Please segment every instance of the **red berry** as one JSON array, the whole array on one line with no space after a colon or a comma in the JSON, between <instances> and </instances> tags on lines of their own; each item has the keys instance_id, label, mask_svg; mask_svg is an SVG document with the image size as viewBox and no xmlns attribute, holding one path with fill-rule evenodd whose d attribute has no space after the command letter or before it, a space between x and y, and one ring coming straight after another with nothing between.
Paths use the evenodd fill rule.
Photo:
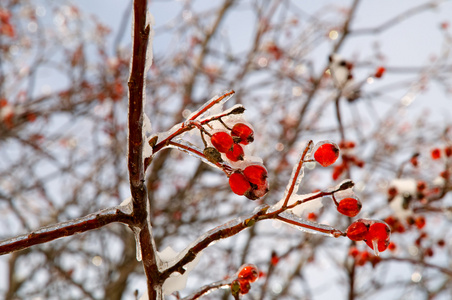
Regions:
<instances>
[{"instance_id":1,"label":"red berry","mask_svg":"<svg viewBox=\"0 0 452 300\"><path fill-rule=\"evenodd\" d=\"M320 164L324 167L326 167L334 163L337 159L339 155L339 149L336 144L327 142L321 144L323 142L320 142L320 146L316 147L314 154L314 159Z\"/></svg>"},{"instance_id":2,"label":"red berry","mask_svg":"<svg viewBox=\"0 0 452 300\"><path fill-rule=\"evenodd\" d=\"M349 249L349 253L348 254L353 257L356 258L360 253L360 252L356 247L352 247Z\"/></svg>"},{"instance_id":3,"label":"red berry","mask_svg":"<svg viewBox=\"0 0 452 300\"><path fill-rule=\"evenodd\" d=\"M376 74L375 72L374 77L379 78L381 78L386 70L384 67L379 67L378 69L377 67Z\"/></svg>"},{"instance_id":4,"label":"red berry","mask_svg":"<svg viewBox=\"0 0 452 300\"><path fill-rule=\"evenodd\" d=\"M220 152L224 153L228 151L234 145L233 140L231 136L226 132L217 132L212 135L211 140L213 146Z\"/></svg>"},{"instance_id":5,"label":"red berry","mask_svg":"<svg viewBox=\"0 0 452 300\"><path fill-rule=\"evenodd\" d=\"M386 250L389 245L390 232L390 228L386 223L379 221L374 221L376 222L370 225L368 233L366 237L366 243L371 249L375 250L373 245L376 245L379 252Z\"/></svg>"},{"instance_id":6,"label":"red berry","mask_svg":"<svg viewBox=\"0 0 452 300\"><path fill-rule=\"evenodd\" d=\"M247 294L251 288L250 282L247 280L239 280L240 288L240 294Z\"/></svg>"},{"instance_id":7,"label":"red berry","mask_svg":"<svg viewBox=\"0 0 452 300\"><path fill-rule=\"evenodd\" d=\"M260 185L256 185L251 183L252 188L248 191L245 194L246 197L252 200L255 200L262 197L269 191L268 187L268 183L266 180L264 183Z\"/></svg>"},{"instance_id":8,"label":"red berry","mask_svg":"<svg viewBox=\"0 0 452 300\"><path fill-rule=\"evenodd\" d=\"M245 145L250 143L254 141L254 133L252 129L248 126L242 123L238 123L233 126L233 127L231 131L231 135L234 137L237 137L237 141L240 143Z\"/></svg>"},{"instance_id":9,"label":"red berry","mask_svg":"<svg viewBox=\"0 0 452 300\"><path fill-rule=\"evenodd\" d=\"M343 199L338 203L337 208L338 212L349 217L353 217L357 215L360 211L362 206L361 202L358 199L354 198L346 198L344 199Z\"/></svg>"},{"instance_id":10,"label":"red berry","mask_svg":"<svg viewBox=\"0 0 452 300\"><path fill-rule=\"evenodd\" d=\"M340 165L335 166L333 170L332 177L333 180L337 180L341 175L345 169L344 165L342 164Z\"/></svg>"},{"instance_id":11,"label":"red berry","mask_svg":"<svg viewBox=\"0 0 452 300\"><path fill-rule=\"evenodd\" d=\"M388 248L391 252L395 251L397 247L395 243L391 242L388 246Z\"/></svg>"},{"instance_id":12,"label":"red berry","mask_svg":"<svg viewBox=\"0 0 452 300\"><path fill-rule=\"evenodd\" d=\"M365 239L368 233L369 227L362 219L359 219L351 224L348 228L346 233L348 238L354 241L360 241Z\"/></svg>"},{"instance_id":13,"label":"red berry","mask_svg":"<svg viewBox=\"0 0 452 300\"><path fill-rule=\"evenodd\" d=\"M230 149L226 151L226 157L230 160L234 162L240 161L244 159L244 153L243 148L239 145L234 143Z\"/></svg>"},{"instance_id":14,"label":"red berry","mask_svg":"<svg viewBox=\"0 0 452 300\"><path fill-rule=\"evenodd\" d=\"M440 149L436 148L431 151L431 156L433 160L436 160L440 158L441 157L441 153Z\"/></svg>"},{"instance_id":15,"label":"red berry","mask_svg":"<svg viewBox=\"0 0 452 300\"><path fill-rule=\"evenodd\" d=\"M311 221L316 221L317 219L317 215L314 213L312 212L307 215L307 219Z\"/></svg>"},{"instance_id":16,"label":"red berry","mask_svg":"<svg viewBox=\"0 0 452 300\"><path fill-rule=\"evenodd\" d=\"M452 156L452 146L448 146L444 148L445 155L448 157Z\"/></svg>"},{"instance_id":17,"label":"red berry","mask_svg":"<svg viewBox=\"0 0 452 300\"><path fill-rule=\"evenodd\" d=\"M265 182L267 178L267 172L266 168L260 165L250 165L245 168L243 172L246 177L250 182L254 184L259 185L265 184Z\"/></svg>"},{"instance_id":18,"label":"red berry","mask_svg":"<svg viewBox=\"0 0 452 300\"><path fill-rule=\"evenodd\" d=\"M251 282L251 283L256 281L258 279L259 275L259 271L258 269L255 265L251 264L246 264L241 267L237 278L240 280L245 280Z\"/></svg>"},{"instance_id":19,"label":"red berry","mask_svg":"<svg viewBox=\"0 0 452 300\"><path fill-rule=\"evenodd\" d=\"M241 172L234 172L236 173L231 174L229 178L229 184L233 192L238 195L243 195L248 192L251 188L251 184Z\"/></svg>"},{"instance_id":20,"label":"red berry","mask_svg":"<svg viewBox=\"0 0 452 300\"><path fill-rule=\"evenodd\" d=\"M423 181L418 181L417 184L417 191L420 192L424 191L427 187L426 183Z\"/></svg>"},{"instance_id":21,"label":"red berry","mask_svg":"<svg viewBox=\"0 0 452 300\"><path fill-rule=\"evenodd\" d=\"M422 229L425 226L426 222L425 218L424 216L420 216L415 219L415 224L418 229Z\"/></svg>"},{"instance_id":22,"label":"red berry","mask_svg":"<svg viewBox=\"0 0 452 300\"><path fill-rule=\"evenodd\" d=\"M271 257L271 264L274 266L278 264L279 260L279 258L277 254L275 253L277 252L272 252Z\"/></svg>"}]
</instances>

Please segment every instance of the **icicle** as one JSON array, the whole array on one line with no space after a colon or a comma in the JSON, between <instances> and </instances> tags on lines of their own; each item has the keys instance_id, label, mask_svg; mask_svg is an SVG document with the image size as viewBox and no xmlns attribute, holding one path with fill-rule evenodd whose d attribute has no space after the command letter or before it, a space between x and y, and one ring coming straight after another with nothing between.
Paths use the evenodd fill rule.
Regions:
<instances>
[{"instance_id":1,"label":"icicle","mask_svg":"<svg viewBox=\"0 0 452 300\"><path fill-rule=\"evenodd\" d=\"M373 249L375 254L375 256L379 256L378 243L379 242L375 239L373 239L372 242Z\"/></svg>"},{"instance_id":2,"label":"icicle","mask_svg":"<svg viewBox=\"0 0 452 300\"><path fill-rule=\"evenodd\" d=\"M136 258L138 262L142 261L141 246L140 239L140 235L141 229L133 227L132 230L133 231L136 242Z\"/></svg>"},{"instance_id":3,"label":"icicle","mask_svg":"<svg viewBox=\"0 0 452 300\"><path fill-rule=\"evenodd\" d=\"M150 27L147 50L146 55L145 68L145 72L146 74L149 70L152 64L153 60L153 46L154 30L155 20L153 15L148 11L147 10L146 19L146 26Z\"/></svg>"}]
</instances>

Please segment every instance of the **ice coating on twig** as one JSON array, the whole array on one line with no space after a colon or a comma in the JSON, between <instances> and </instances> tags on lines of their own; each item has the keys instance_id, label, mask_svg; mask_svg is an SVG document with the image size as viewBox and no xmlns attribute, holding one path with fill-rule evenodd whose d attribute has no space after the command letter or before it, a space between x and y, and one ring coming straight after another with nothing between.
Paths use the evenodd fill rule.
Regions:
<instances>
[{"instance_id":1,"label":"ice coating on twig","mask_svg":"<svg viewBox=\"0 0 452 300\"><path fill-rule=\"evenodd\" d=\"M293 193L296 194L298 190L302 180L304 176L304 161L309 155L313 145L312 141L310 141L303 152L299 155L299 159L296 161L298 161L293 168L291 176L289 180L289 182L285 190L284 196L284 200L286 197L290 197L289 193ZM292 192L290 189L294 182L295 182Z\"/></svg>"},{"instance_id":2,"label":"ice coating on twig","mask_svg":"<svg viewBox=\"0 0 452 300\"><path fill-rule=\"evenodd\" d=\"M350 188L354 187L354 183L352 180L348 179L344 180L335 186L327 188L328 189L323 190L323 192L327 193L331 193L339 191L343 191Z\"/></svg>"},{"instance_id":3,"label":"ice coating on twig","mask_svg":"<svg viewBox=\"0 0 452 300\"><path fill-rule=\"evenodd\" d=\"M301 231L313 234L318 234L331 237L335 237L335 232L339 232L338 230L330 226L309 221L299 217L289 211L285 211L280 214L281 217L292 222L288 222L280 219L277 219Z\"/></svg>"},{"instance_id":4,"label":"ice coating on twig","mask_svg":"<svg viewBox=\"0 0 452 300\"><path fill-rule=\"evenodd\" d=\"M223 96L225 95L216 95L213 97L207 102L188 117L187 120L192 120L199 119L203 118L210 113L210 107L217 106L217 108L221 109L222 105L226 102L233 96L233 92L229 92L229 94L224 97ZM219 99L222 98L221 100Z\"/></svg>"},{"instance_id":5,"label":"ice coating on twig","mask_svg":"<svg viewBox=\"0 0 452 300\"><path fill-rule=\"evenodd\" d=\"M232 220L228 222L218 226L208 231L194 241L182 251L178 253L175 257L171 259L166 261L162 259L159 265L159 269L162 271L167 269L173 266L179 262L189 251L191 249L214 234L221 230L228 229L244 222L248 218L253 215L248 215L250 216L239 217ZM212 241L208 244L211 245L218 241Z\"/></svg>"},{"instance_id":6,"label":"ice coating on twig","mask_svg":"<svg viewBox=\"0 0 452 300\"><path fill-rule=\"evenodd\" d=\"M167 278L163 284L162 288L163 290L163 294L168 295L172 294L173 292L181 290L185 288L189 273L197 264L200 258L200 253L194 260L188 263L184 267L185 271L182 275L178 272L174 272ZM166 247L162 252L158 252L158 256L162 262L167 261L171 261L178 256L178 253L170 247Z\"/></svg>"},{"instance_id":7,"label":"ice coating on twig","mask_svg":"<svg viewBox=\"0 0 452 300\"><path fill-rule=\"evenodd\" d=\"M208 160L203 156L203 150L200 149L195 145L185 140L181 139L174 139L174 142L168 145L168 147L175 148L192 156L215 168L221 168ZM194 150L195 151L189 151L187 148ZM227 165L228 164L222 163L223 165ZM230 166L228 168L232 169Z\"/></svg>"},{"instance_id":8,"label":"ice coating on twig","mask_svg":"<svg viewBox=\"0 0 452 300\"><path fill-rule=\"evenodd\" d=\"M153 40L155 32L154 31L155 21L154 16L149 12L151 11L147 11L146 16L146 28L148 25L150 29L149 34L147 50L146 55L145 72L146 74L149 70L152 64L153 60Z\"/></svg>"}]
</instances>

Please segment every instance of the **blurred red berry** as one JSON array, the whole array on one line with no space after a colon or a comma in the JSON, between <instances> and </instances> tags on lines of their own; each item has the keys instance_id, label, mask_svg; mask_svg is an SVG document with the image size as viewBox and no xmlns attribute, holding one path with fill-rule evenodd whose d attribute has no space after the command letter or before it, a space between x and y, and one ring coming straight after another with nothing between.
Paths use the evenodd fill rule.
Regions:
<instances>
[{"instance_id":1,"label":"blurred red berry","mask_svg":"<svg viewBox=\"0 0 452 300\"><path fill-rule=\"evenodd\" d=\"M361 203L358 199L354 198L347 198L343 199L338 203L337 208L338 212L344 215L349 217L353 217L357 215L360 211L362 207Z\"/></svg>"},{"instance_id":2,"label":"blurred red berry","mask_svg":"<svg viewBox=\"0 0 452 300\"><path fill-rule=\"evenodd\" d=\"M345 170L344 165L340 164L342 165L339 165L335 166L333 170L332 177L333 180L337 180L343 172Z\"/></svg>"},{"instance_id":3,"label":"blurred red berry","mask_svg":"<svg viewBox=\"0 0 452 300\"><path fill-rule=\"evenodd\" d=\"M358 247L353 247L355 246L351 247L349 250L349 253L348 254L353 257L356 258L360 253L360 251L356 248Z\"/></svg>"},{"instance_id":4,"label":"blurred red berry","mask_svg":"<svg viewBox=\"0 0 452 300\"><path fill-rule=\"evenodd\" d=\"M232 136L237 138L238 142L245 145L250 143L254 141L254 133L252 129L247 125L242 123L238 123L233 126L233 127L231 131Z\"/></svg>"},{"instance_id":5,"label":"blurred red berry","mask_svg":"<svg viewBox=\"0 0 452 300\"><path fill-rule=\"evenodd\" d=\"M415 219L415 224L418 229L422 229L425 226L426 222L425 218L424 216L420 216Z\"/></svg>"},{"instance_id":6,"label":"blurred red berry","mask_svg":"<svg viewBox=\"0 0 452 300\"><path fill-rule=\"evenodd\" d=\"M436 160L440 158L441 157L441 153L440 149L436 148L431 151L431 156L433 160Z\"/></svg>"},{"instance_id":7,"label":"blurred red berry","mask_svg":"<svg viewBox=\"0 0 452 300\"><path fill-rule=\"evenodd\" d=\"M233 140L231 136L226 132L217 132L212 135L211 140L213 146L220 152L225 153L232 148L233 144Z\"/></svg>"},{"instance_id":8,"label":"blurred red berry","mask_svg":"<svg viewBox=\"0 0 452 300\"><path fill-rule=\"evenodd\" d=\"M448 146L444 148L445 155L448 157L452 156L452 146Z\"/></svg>"},{"instance_id":9,"label":"blurred red berry","mask_svg":"<svg viewBox=\"0 0 452 300\"><path fill-rule=\"evenodd\" d=\"M339 156L339 150L338 146L333 143L327 143L329 142L319 145L314 153L314 159L320 164L324 167L330 166L332 164L336 161Z\"/></svg>"},{"instance_id":10,"label":"blurred red berry","mask_svg":"<svg viewBox=\"0 0 452 300\"><path fill-rule=\"evenodd\" d=\"M385 72L387 70L383 67L379 67L378 69L377 67L376 73L375 71L374 77L379 78L381 78Z\"/></svg>"},{"instance_id":11,"label":"blurred red berry","mask_svg":"<svg viewBox=\"0 0 452 300\"><path fill-rule=\"evenodd\" d=\"M395 251L397 247L395 243L391 242L388 246L388 248L391 252Z\"/></svg>"}]
</instances>

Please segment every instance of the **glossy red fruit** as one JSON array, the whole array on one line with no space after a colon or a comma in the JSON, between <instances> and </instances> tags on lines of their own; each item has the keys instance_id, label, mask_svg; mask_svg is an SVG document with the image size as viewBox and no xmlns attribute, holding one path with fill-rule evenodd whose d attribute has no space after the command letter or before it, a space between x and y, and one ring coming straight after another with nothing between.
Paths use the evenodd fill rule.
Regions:
<instances>
[{"instance_id":1,"label":"glossy red fruit","mask_svg":"<svg viewBox=\"0 0 452 300\"><path fill-rule=\"evenodd\" d=\"M226 132L217 132L212 135L211 140L212 145L220 152L222 153L226 153L229 149L231 149L234 143L232 137Z\"/></svg>"},{"instance_id":2,"label":"glossy red fruit","mask_svg":"<svg viewBox=\"0 0 452 300\"><path fill-rule=\"evenodd\" d=\"M251 185L250 183L244 175L240 172L235 172L229 176L229 184L233 192L238 195L243 195L251 190Z\"/></svg>"},{"instance_id":3,"label":"glossy red fruit","mask_svg":"<svg viewBox=\"0 0 452 300\"><path fill-rule=\"evenodd\" d=\"M338 159L339 155L339 149L337 145L333 143L326 142L322 144L321 144L317 147L316 148L314 154L314 158L318 163L324 167L330 166L331 165Z\"/></svg>"},{"instance_id":4,"label":"glossy red fruit","mask_svg":"<svg viewBox=\"0 0 452 300\"><path fill-rule=\"evenodd\" d=\"M242 123L236 123L233 127L231 131L232 136L238 138L235 140L240 143L245 145L250 143L254 141L254 133L252 129L247 125Z\"/></svg>"},{"instance_id":5,"label":"glossy red fruit","mask_svg":"<svg viewBox=\"0 0 452 300\"><path fill-rule=\"evenodd\" d=\"M360 211L362 207L361 203L358 199L354 198L344 198L338 203L337 208L338 212L349 217L353 217L357 215Z\"/></svg>"},{"instance_id":6,"label":"glossy red fruit","mask_svg":"<svg viewBox=\"0 0 452 300\"><path fill-rule=\"evenodd\" d=\"M243 295L248 293L251 288L250 282L247 280L239 280L240 288L240 294L242 294Z\"/></svg>"},{"instance_id":7,"label":"glossy red fruit","mask_svg":"<svg viewBox=\"0 0 452 300\"><path fill-rule=\"evenodd\" d=\"M359 219L351 224L348 228L346 233L348 238L354 241L360 241L364 240L367 236L369 229L369 228L368 224L361 219Z\"/></svg>"},{"instance_id":8,"label":"glossy red fruit","mask_svg":"<svg viewBox=\"0 0 452 300\"><path fill-rule=\"evenodd\" d=\"M244 153L243 148L239 145L237 144L233 144L231 148L227 151L226 152L226 157L230 160L234 162L243 160L244 158Z\"/></svg>"},{"instance_id":9,"label":"glossy red fruit","mask_svg":"<svg viewBox=\"0 0 452 300\"><path fill-rule=\"evenodd\" d=\"M254 282L258 279L259 275L259 271L257 267L255 265L251 264L246 264L241 267L237 278L240 280L246 280L252 283L253 282Z\"/></svg>"},{"instance_id":10,"label":"glossy red fruit","mask_svg":"<svg viewBox=\"0 0 452 300\"><path fill-rule=\"evenodd\" d=\"M250 165L245 168L243 172L250 182L257 185L261 185L265 183L267 179L268 174L266 168L260 165Z\"/></svg>"},{"instance_id":11,"label":"glossy red fruit","mask_svg":"<svg viewBox=\"0 0 452 300\"><path fill-rule=\"evenodd\" d=\"M375 223L371 224L368 231L367 235L365 239L367 244L371 249L375 250L376 245L379 252L385 251L389 245L390 241L390 233L391 231L389 226L385 223L381 221L375 221Z\"/></svg>"}]
</instances>

